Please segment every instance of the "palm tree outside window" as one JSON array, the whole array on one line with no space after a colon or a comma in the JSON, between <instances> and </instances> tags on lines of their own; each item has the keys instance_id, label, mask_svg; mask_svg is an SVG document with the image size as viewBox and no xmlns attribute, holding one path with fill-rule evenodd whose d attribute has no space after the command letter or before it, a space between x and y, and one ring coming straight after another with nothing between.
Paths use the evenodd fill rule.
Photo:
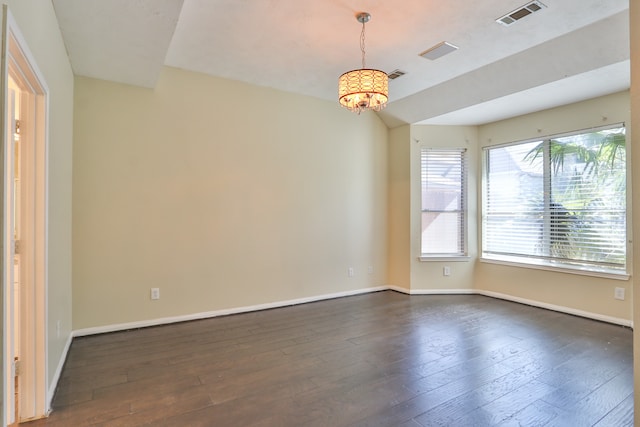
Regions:
<instances>
[{"instance_id":1,"label":"palm tree outside window","mask_svg":"<svg viewBox=\"0 0 640 427\"><path fill-rule=\"evenodd\" d=\"M590 270L626 274L626 143L624 124L537 140L484 148L484 166L482 256L486 258L583 270Z\"/></svg>"}]
</instances>

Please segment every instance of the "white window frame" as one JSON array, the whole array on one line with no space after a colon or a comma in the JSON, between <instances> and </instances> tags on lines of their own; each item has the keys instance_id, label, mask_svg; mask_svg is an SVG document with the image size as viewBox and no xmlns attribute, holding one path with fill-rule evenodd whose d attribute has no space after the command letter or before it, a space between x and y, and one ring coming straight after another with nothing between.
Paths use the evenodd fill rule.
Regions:
<instances>
[{"instance_id":1,"label":"white window frame","mask_svg":"<svg viewBox=\"0 0 640 427\"><path fill-rule=\"evenodd\" d=\"M492 255L485 252L485 217L487 210L487 193L488 179L487 174L488 150L536 141L543 141L570 136L605 130L625 127L624 122L600 127L552 135L534 139L483 147L482 160L482 213L480 262L510 265L529 268L600 277L622 280L628 280L630 276L629 272L630 264L628 246L626 252L627 259L625 270L609 269L591 265L572 265L571 263L551 262L540 259L535 259L524 256ZM629 180L628 132L625 150L627 150L626 176L627 184ZM627 193L627 213L626 236L629 237L628 198Z\"/></svg>"},{"instance_id":2,"label":"white window frame","mask_svg":"<svg viewBox=\"0 0 640 427\"><path fill-rule=\"evenodd\" d=\"M466 148L438 148L422 147L420 153L421 177L420 182L421 206L421 232L420 236L421 248L421 254L419 259L422 261L435 261L442 260L457 261L455 260L465 261L469 259L468 254L468 193L467 189L468 183L468 153ZM461 176L459 184L461 197L459 209L433 210L424 208L423 201L425 197L424 193L428 185L426 178L425 169L426 156L430 153L451 155L453 157L460 156L460 163L459 167ZM423 223L423 214L428 212L453 213L457 212L460 215L458 233L455 237L459 251L453 252L424 252L424 248L422 243Z\"/></svg>"}]
</instances>

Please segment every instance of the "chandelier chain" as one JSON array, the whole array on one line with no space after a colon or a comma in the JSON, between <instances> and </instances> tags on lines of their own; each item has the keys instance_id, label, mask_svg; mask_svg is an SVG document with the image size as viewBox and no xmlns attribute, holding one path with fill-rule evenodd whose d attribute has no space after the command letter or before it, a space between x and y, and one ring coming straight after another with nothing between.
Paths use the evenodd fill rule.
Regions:
<instances>
[{"instance_id":1,"label":"chandelier chain","mask_svg":"<svg viewBox=\"0 0 640 427\"><path fill-rule=\"evenodd\" d=\"M365 22L363 19L360 41L360 45L362 56L362 68L364 69L366 68L365 63Z\"/></svg>"}]
</instances>

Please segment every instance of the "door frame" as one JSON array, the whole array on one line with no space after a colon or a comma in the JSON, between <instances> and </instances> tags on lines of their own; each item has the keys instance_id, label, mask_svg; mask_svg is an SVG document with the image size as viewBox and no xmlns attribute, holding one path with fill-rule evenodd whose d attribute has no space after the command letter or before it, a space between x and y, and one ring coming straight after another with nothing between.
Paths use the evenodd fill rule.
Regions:
<instances>
[{"instance_id":1,"label":"door frame","mask_svg":"<svg viewBox=\"0 0 640 427\"><path fill-rule=\"evenodd\" d=\"M2 54L0 64L0 91L1 99L0 124L2 131L1 187L3 204L2 219L2 249L3 337L2 341L3 367L3 424L40 418L48 414L47 386L48 378L47 294L48 178L48 87L7 5L2 6ZM24 277L20 293L19 318L21 359L18 393L20 420L15 419L15 402L11 391L15 389L14 380L11 376L13 368L13 343L8 340L11 336L9 319L13 316L13 289L9 269L13 264L14 249L11 225L7 215L8 199L11 194L14 161L12 141L8 141L9 129L13 129L13 123L8 123L8 77L10 73L21 89L21 134L26 139L21 142L24 159L22 163L23 201L21 248L21 281Z\"/></svg>"}]
</instances>

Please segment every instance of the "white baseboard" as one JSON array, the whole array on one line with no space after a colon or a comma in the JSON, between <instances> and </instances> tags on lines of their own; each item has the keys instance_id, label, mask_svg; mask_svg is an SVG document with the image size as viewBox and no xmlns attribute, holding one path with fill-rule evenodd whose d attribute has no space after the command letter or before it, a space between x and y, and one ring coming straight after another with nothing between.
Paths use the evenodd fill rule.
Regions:
<instances>
[{"instance_id":1,"label":"white baseboard","mask_svg":"<svg viewBox=\"0 0 640 427\"><path fill-rule=\"evenodd\" d=\"M74 334L72 332L68 336L57 366L47 392L45 414L47 415L51 412L52 408L52 403L55 393L58 384L68 355Z\"/></svg>"},{"instance_id":2,"label":"white baseboard","mask_svg":"<svg viewBox=\"0 0 640 427\"><path fill-rule=\"evenodd\" d=\"M440 294L451 295L466 295L478 293L475 290L463 288L464 289L414 289L409 292L410 295L436 295Z\"/></svg>"},{"instance_id":3,"label":"white baseboard","mask_svg":"<svg viewBox=\"0 0 640 427\"><path fill-rule=\"evenodd\" d=\"M263 310L283 307L337 298L381 291L388 290L388 285L335 293L282 301L270 303L219 310L198 313L140 321L108 325L97 327L78 329L73 332L73 336L76 337L140 328L194 320L210 318Z\"/></svg>"},{"instance_id":4,"label":"white baseboard","mask_svg":"<svg viewBox=\"0 0 640 427\"><path fill-rule=\"evenodd\" d=\"M386 290L391 290L409 295L431 295L444 294L453 295L474 294L487 296L560 312L629 327L633 327L633 321L609 316L542 302L486 290L465 288L461 289L408 289L392 285L388 285L341 292L263 304L219 310L139 321L79 329L72 332L72 337L77 337L161 325L186 321L203 319L263 310L313 302ZM68 351L69 341L64 351Z\"/></svg>"},{"instance_id":5,"label":"white baseboard","mask_svg":"<svg viewBox=\"0 0 640 427\"><path fill-rule=\"evenodd\" d=\"M434 295L439 294L452 295L473 294L486 296L505 300L564 313L624 326L633 328L633 321L629 320L571 308L542 302L486 290L474 289L408 289L395 286L388 286L388 289L409 295Z\"/></svg>"},{"instance_id":6,"label":"white baseboard","mask_svg":"<svg viewBox=\"0 0 640 427\"><path fill-rule=\"evenodd\" d=\"M391 285L390 285L386 287L388 288L386 289L391 290L401 293L403 293L409 295L411 294L411 290L409 289Z\"/></svg>"},{"instance_id":7,"label":"white baseboard","mask_svg":"<svg viewBox=\"0 0 640 427\"><path fill-rule=\"evenodd\" d=\"M80 329L73 331L65 347L64 355L58 367L54 379L59 376L70 345L72 337L77 337L160 325L230 315L307 303L386 290L391 290L409 295L431 295L444 294L453 295L476 294L510 301L578 316L629 327L633 327L633 322L629 320L571 308L542 302L486 290L474 289L408 289L401 287L388 285L342 292L256 305L204 312L178 316L160 318L142 321L116 324ZM52 382L52 390L48 391L51 397L58 380Z\"/></svg>"},{"instance_id":8,"label":"white baseboard","mask_svg":"<svg viewBox=\"0 0 640 427\"><path fill-rule=\"evenodd\" d=\"M496 292L483 290L474 290L474 293L481 295L487 296L510 301L550 310L578 316L633 328L633 321L625 319L608 316L558 305L522 298Z\"/></svg>"}]
</instances>

